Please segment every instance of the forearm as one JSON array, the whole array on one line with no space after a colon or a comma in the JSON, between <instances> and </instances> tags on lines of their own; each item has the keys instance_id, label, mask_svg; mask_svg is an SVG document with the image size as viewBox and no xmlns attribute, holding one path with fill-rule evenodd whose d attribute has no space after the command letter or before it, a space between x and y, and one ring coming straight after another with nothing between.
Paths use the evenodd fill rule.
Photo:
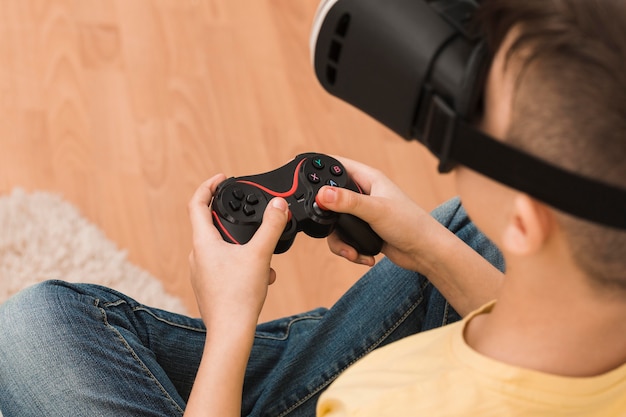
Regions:
<instances>
[{"instance_id":1,"label":"forearm","mask_svg":"<svg viewBox=\"0 0 626 417\"><path fill-rule=\"evenodd\" d=\"M352 214L368 222L384 241L383 252L392 262L406 269L416 271L428 277L450 303L460 314L465 315L490 300L495 299L504 276L480 255L451 232L428 213L411 200L386 178L376 171L371 172L355 163L353 169L361 167L363 176L360 182L368 185L371 195L364 195L335 187L324 188L318 196L325 207L336 212ZM329 243L332 251L354 262L373 265L374 261L373 257L363 257L336 236L331 236Z\"/></svg>"},{"instance_id":2,"label":"forearm","mask_svg":"<svg viewBox=\"0 0 626 417\"><path fill-rule=\"evenodd\" d=\"M456 310L460 314L464 316L487 302L496 298L504 276L501 272L487 261L478 253L446 228L433 219L427 222L422 235L419 240L421 247L414 252L415 270L426 276Z\"/></svg>"},{"instance_id":3,"label":"forearm","mask_svg":"<svg viewBox=\"0 0 626 417\"><path fill-rule=\"evenodd\" d=\"M218 332L209 330L202 358L185 413L186 417L210 416L237 417L241 416L242 391L245 372L254 337L254 324L243 326L237 324Z\"/></svg>"},{"instance_id":4,"label":"forearm","mask_svg":"<svg viewBox=\"0 0 626 417\"><path fill-rule=\"evenodd\" d=\"M267 294L267 288L277 277L271 266L271 257L288 219L288 203L282 198L272 199L265 209L261 225L249 242L243 245L233 245L223 240L219 232L213 225L210 204L219 184L226 178L222 173L208 180L200 186L190 201L188 208L193 231L193 248L189 256L191 281L201 315L207 329L204 351L185 412L185 416L240 416L245 371L253 344L257 321Z\"/></svg>"}]
</instances>

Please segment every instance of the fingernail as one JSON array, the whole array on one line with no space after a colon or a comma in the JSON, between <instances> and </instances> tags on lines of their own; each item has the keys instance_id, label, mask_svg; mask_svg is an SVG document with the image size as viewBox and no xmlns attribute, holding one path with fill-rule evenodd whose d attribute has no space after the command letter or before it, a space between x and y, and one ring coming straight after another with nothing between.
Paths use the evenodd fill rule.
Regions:
<instances>
[{"instance_id":1,"label":"fingernail","mask_svg":"<svg viewBox=\"0 0 626 417\"><path fill-rule=\"evenodd\" d=\"M287 203L284 199L280 198L274 198L271 203L273 207L274 207L284 212L286 212L288 208L288 204Z\"/></svg>"},{"instance_id":2,"label":"fingernail","mask_svg":"<svg viewBox=\"0 0 626 417\"><path fill-rule=\"evenodd\" d=\"M326 187L323 191L323 198L324 202L329 203L333 203L336 201L337 197L337 190L333 187Z\"/></svg>"}]
</instances>

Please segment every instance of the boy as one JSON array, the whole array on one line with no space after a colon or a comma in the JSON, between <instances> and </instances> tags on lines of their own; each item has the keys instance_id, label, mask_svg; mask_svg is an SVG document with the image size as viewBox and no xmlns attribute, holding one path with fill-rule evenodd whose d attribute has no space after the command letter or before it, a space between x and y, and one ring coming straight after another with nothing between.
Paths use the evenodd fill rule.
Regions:
<instances>
[{"instance_id":1,"label":"boy","mask_svg":"<svg viewBox=\"0 0 626 417\"><path fill-rule=\"evenodd\" d=\"M458 191L472 220L502 251L508 268L496 302L487 304L462 322L438 330L408 338L373 353L340 377L321 398L318 411L322 416L439 415L570 415L599 416L626 415L626 292L626 232L582 221L557 211L517 191L505 187L464 168L457 169ZM622 108L626 100L626 32L621 23L626 17L625 2L535 2L486 2L483 18L488 25L501 25L490 34L492 45L499 45L487 82L482 130L559 166L622 188L626 187L626 114ZM354 211L366 217L369 206Z\"/></svg>"},{"instance_id":2,"label":"boy","mask_svg":"<svg viewBox=\"0 0 626 417\"><path fill-rule=\"evenodd\" d=\"M330 210L352 213L368 221L384 240L386 257L330 311L318 311L255 328L267 288L275 278L269 259L288 218L286 203L277 198L265 213L264 223L248 245L236 246L223 242L211 222L207 205L223 175L215 176L200 187L189 204L195 247L190 257L193 284L204 323L150 309L110 290L52 282L24 292L0 308L0 390L4 415L182 415L272 415L311 415L312 403L337 375L344 373L319 401L319 415L405 415L428 411L430 415L540 414L568 413L614 415L624 412L626 333L623 328L624 232L604 228L561 214L535 200L462 168L458 171L459 192L473 220L502 249L507 261L506 278L464 243L413 204L383 174L347 159L343 164L369 197L327 187L320 192L320 202ZM483 19L495 54L485 94L484 131L577 172L624 187L624 97L625 29L618 27L626 12L620 2L493 1L485 2ZM455 200L435 214L443 224L501 268L499 253L472 226ZM434 316L443 324L456 315L422 276L411 271L421 271L463 316L495 298L499 299L467 316L464 322L410 338L404 336L429 327ZM332 237L331 250L353 261L373 263ZM564 139L584 144L564 156ZM397 339L405 339L370 354L371 350ZM364 355L364 359L346 372L342 372Z\"/></svg>"}]
</instances>

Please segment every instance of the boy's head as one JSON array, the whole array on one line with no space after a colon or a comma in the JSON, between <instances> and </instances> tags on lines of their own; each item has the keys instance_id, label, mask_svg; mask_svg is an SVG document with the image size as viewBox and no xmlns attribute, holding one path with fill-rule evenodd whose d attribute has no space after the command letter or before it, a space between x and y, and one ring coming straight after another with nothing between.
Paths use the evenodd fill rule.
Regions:
<instances>
[{"instance_id":1,"label":"boy's head","mask_svg":"<svg viewBox=\"0 0 626 417\"><path fill-rule=\"evenodd\" d=\"M494 56L486 88L485 113L482 128L493 136L566 169L626 189L626 37L626 2L611 0L484 0L479 17ZM501 246L514 243L507 227L517 222L518 230L514 233L523 233L534 226L544 228L557 227L566 242L575 264L597 284L626 289L626 232L596 225L547 208L521 195L464 169L459 169L459 185L469 212L482 229ZM533 214L535 223L524 225L513 214ZM493 212L503 208L503 216L494 216Z\"/></svg>"}]
</instances>

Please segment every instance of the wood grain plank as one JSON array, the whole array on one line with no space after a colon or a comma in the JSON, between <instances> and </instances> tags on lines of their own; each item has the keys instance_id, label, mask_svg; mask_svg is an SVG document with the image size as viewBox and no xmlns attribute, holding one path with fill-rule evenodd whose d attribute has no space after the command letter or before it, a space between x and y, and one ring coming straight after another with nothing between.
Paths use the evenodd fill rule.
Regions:
<instances>
[{"instance_id":1,"label":"wood grain plank","mask_svg":"<svg viewBox=\"0 0 626 417\"><path fill-rule=\"evenodd\" d=\"M315 151L343 155L382 169L425 208L430 209L453 194L452 178L436 175L434 159L418 144L405 142L357 110L325 93L313 75L308 48L309 30L318 1L263 0L0 0L0 171L0 192L5 193L18 186L28 190L43 189L60 193L129 254L129 259L161 279L168 290L183 298L192 312L197 312L188 279L187 257L190 249L190 231L186 211L187 200L200 182L220 171L230 176L258 173L279 167L299 152ZM329 253L325 242L301 235L290 251L273 259L279 281L272 287L261 319L268 319L323 305L330 306L367 268L347 263Z\"/></svg>"}]
</instances>

